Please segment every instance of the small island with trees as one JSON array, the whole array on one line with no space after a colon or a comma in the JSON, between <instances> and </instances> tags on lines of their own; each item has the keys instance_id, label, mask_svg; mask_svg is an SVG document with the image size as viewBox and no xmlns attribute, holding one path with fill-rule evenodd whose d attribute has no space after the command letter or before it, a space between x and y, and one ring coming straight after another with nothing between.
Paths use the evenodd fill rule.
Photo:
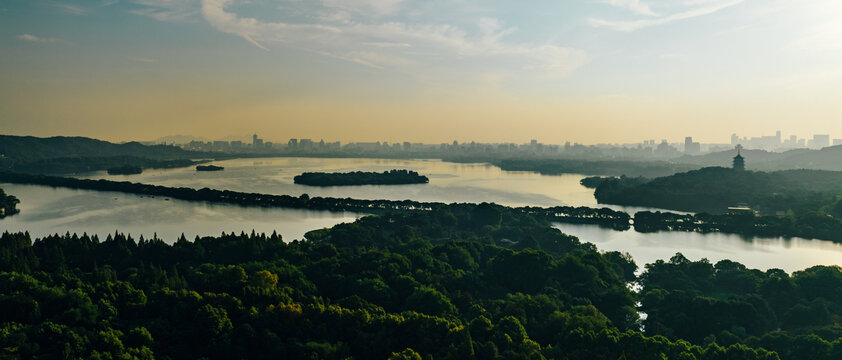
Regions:
<instances>
[{"instance_id":1,"label":"small island with trees","mask_svg":"<svg viewBox=\"0 0 842 360\"><path fill-rule=\"evenodd\" d=\"M127 165L120 166L114 167L107 169L107 173L110 175L133 175L142 173L142 168L139 166Z\"/></svg>"},{"instance_id":2,"label":"small island with trees","mask_svg":"<svg viewBox=\"0 0 842 360\"><path fill-rule=\"evenodd\" d=\"M224 167L213 165L199 165L197 166L196 167L196 171L219 171L224 170Z\"/></svg>"},{"instance_id":3,"label":"small island with trees","mask_svg":"<svg viewBox=\"0 0 842 360\"><path fill-rule=\"evenodd\" d=\"M5 217L20 212L15 206L20 202L15 196L7 195L0 187L0 219Z\"/></svg>"},{"instance_id":4,"label":"small island with trees","mask_svg":"<svg viewBox=\"0 0 842 360\"><path fill-rule=\"evenodd\" d=\"M418 174L417 172L403 169L393 169L382 173L374 172L364 172L358 171L346 173L337 173L307 172L294 177L294 183L299 184L315 186L334 186L357 185L390 185L413 184L424 184L430 182L428 177Z\"/></svg>"}]
</instances>

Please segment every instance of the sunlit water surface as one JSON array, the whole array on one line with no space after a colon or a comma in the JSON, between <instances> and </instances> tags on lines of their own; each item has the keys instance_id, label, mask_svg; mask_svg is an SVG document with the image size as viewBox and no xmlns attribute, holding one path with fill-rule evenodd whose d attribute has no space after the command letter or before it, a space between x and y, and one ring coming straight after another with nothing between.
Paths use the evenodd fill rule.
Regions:
<instances>
[{"instance_id":1,"label":"sunlit water surface","mask_svg":"<svg viewBox=\"0 0 842 360\"><path fill-rule=\"evenodd\" d=\"M778 268L790 272L807 268L816 265L842 265L842 244L827 241L796 238L771 238L749 237L732 234L716 233L673 232L640 233L633 230L617 231L590 225L558 223L553 225L565 233L576 236L582 241L594 243L600 250L628 252L639 266L661 259L667 261L674 255L679 252L693 261L705 258L714 263L720 260L728 259L739 262L750 268L763 269Z\"/></svg>"},{"instance_id":2,"label":"sunlit water surface","mask_svg":"<svg viewBox=\"0 0 842 360\"><path fill-rule=\"evenodd\" d=\"M97 234L101 239L116 232L130 234L137 239L142 234L146 239L156 235L167 242L172 243L183 233L191 240L196 236L207 236L244 231L271 234L274 230L286 240L301 239L307 231L329 227L342 222L354 222L360 214L301 210L251 207L172 200L162 197L143 197L139 195L26 185L0 184L7 193L13 194L22 201L19 205L20 213L0 220L0 230L12 232L28 230L34 238L53 234L78 233Z\"/></svg>"},{"instance_id":3,"label":"sunlit water surface","mask_svg":"<svg viewBox=\"0 0 842 360\"><path fill-rule=\"evenodd\" d=\"M342 159L327 158L270 158L266 159L239 159L215 162L226 170L217 172L196 172L194 168L147 170L141 175L113 176L100 172L80 175L85 178L138 182L175 187L209 188L260 193L358 198L450 202L493 202L510 206L598 206L590 190L578 184L583 175L546 176L528 172L508 172L487 164L460 164L429 160ZM287 241L302 238L307 231L353 221L362 214L288 209L260 208L184 201L119 193L76 190L27 185L0 184L7 192L21 198L20 213L0 221L0 231L28 231L35 237L64 232L96 234L103 237L116 231L144 237L156 236L172 243L183 233L189 238L232 232L280 233ZM734 235L673 232L644 234L633 231L618 232L589 225L557 224L561 230L597 245L600 249L630 252L639 265L670 257L679 251L692 260L705 257L714 262L726 258L741 262L752 268L780 268L791 271L819 264L842 264L842 246L819 240L746 238ZM293 177L305 171L341 172L354 171L383 171L396 168L414 170L430 178L430 184L374 186L315 187L293 184ZM632 213L643 208L611 206Z\"/></svg>"},{"instance_id":4,"label":"sunlit water surface","mask_svg":"<svg viewBox=\"0 0 842 360\"><path fill-rule=\"evenodd\" d=\"M580 175L545 176L530 172L509 172L488 164L462 164L445 162L438 160L407 160L340 158L310 158L283 157L279 158L239 159L214 162L213 164L225 167L224 171L208 172L198 172L193 168L157 170L145 170L142 175L108 175L103 171L80 176L87 178L137 182L175 187L210 188L273 194L283 194L296 196L306 193L313 196L365 199L411 200L429 202L492 202L509 206L554 206L558 205L597 206L592 190L579 185ZM416 171L430 179L428 184L319 187L294 184L293 177L304 172L386 171L391 169L407 169Z\"/></svg>"}]
</instances>

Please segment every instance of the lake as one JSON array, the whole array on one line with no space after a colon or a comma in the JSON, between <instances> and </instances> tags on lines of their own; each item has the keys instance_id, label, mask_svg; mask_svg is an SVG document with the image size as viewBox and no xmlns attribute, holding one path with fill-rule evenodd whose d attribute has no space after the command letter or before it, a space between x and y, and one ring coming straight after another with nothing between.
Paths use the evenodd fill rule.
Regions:
<instances>
[{"instance_id":1,"label":"lake","mask_svg":"<svg viewBox=\"0 0 842 360\"><path fill-rule=\"evenodd\" d=\"M466 202L470 203L491 202L508 206L556 206L561 205L599 207L591 190L578 183L585 176L571 174L555 176L546 176L531 172L518 172L504 171L495 166L487 164L466 164L445 162L438 160L402 160L388 159L280 157L278 158L238 159L212 162L224 167L224 171L198 172L193 168L146 170L140 175L109 175L103 171L78 176L85 178L137 182L174 187L211 188L236 191L298 196L305 193L314 196L363 199L410 200L426 202ZM429 184L339 186L335 187L320 187L294 184L293 177L304 172L386 171L392 169L406 169L416 171L430 179ZM610 208L635 210L637 208L603 205Z\"/></svg>"},{"instance_id":2,"label":"lake","mask_svg":"<svg viewBox=\"0 0 842 360\"><path fill-rule=\"evenodd\" d=\"M238 159L214 162L226 169L218 172L197 172L194 168L147 170L138 176L107 175L104 171L81 175L86 178L137 182L177 187L210 188L260 193L359 198L448 202L493 202L510 206L550 206L565 205L598 207L591 190L578 184L583 175L547 176L529 172L508 172L491 165L450 163L434 160L343 159L325 158L265 158L261 159ZM173 242L183 233L190 239L196 236L218 235L222 232L255 232L269 234L276 230L287 241L301 239L305 232L356 220L362 214L290 209L258 208L154 198L128 194L67 189L28 185L0 184L7 192L20 198L21 213L0 221L1 231L29 231L35 237L64 232L97 234L102 238L116 231L149 238L154 234L168 242ZM601 250L630 252L639 265L670 257L679 251L692 260L705 257L714 262L727 258L758 269L779 268L790 271L803 269L813 265L842 264L842 245L820 240L747 238L736 235L715 233L707 234L680 232L642 233L604 229L594 225L556 224L562 231L597 245ZM395 168L414 170L430 178L429 184L364 186L316 187L294 184L292 177L306 171L342 172L353 171L383 171ZM608 206L633 213L645 208Z\"/></svg>"},{"instance_id":3,"label":"lake","mask_svg":"<svg viewBox=\"0 0 842 360\"><path fill-rule=\"evenodd\" d=\"M557 223L553 226L565 233L576 236L582 241L594 243L600 250L627 252L631 254L637 264L642 268L644 264L654 262L659 259L667 260L678 252L693 261L706 258L713 263L724 259L728 259L739 262L750 268L762 269L777 268L790 272L800 270L816 265L842 265L842 245L828 241L796 238L771 238L747 237L734 234L714 233L673 232L640 233L633 230L619 231L602 228L595 225Z\"/></svg>"},{"instance_id":4,"label":"lake","mask_svg":"<svg viewBox=\"0 0 842 360\"><path fill-rule=\"evenodd\" d=\"M287 241L302 238L307 231L329 227L342 222L353 222L361 215L352 213L251 207L242 207L234 205L193 202L113 192L103 192L30 185L0 184L7 194L12 194L22 200L18 206L20 213L0 220L0 230L9 232L28 231L34 238L59 233L98 234L102 240L116 231L132 235L136 240L139 235L149 238L155 235L169 243L174 242L183 233L191 240L196 236L218 235L223 232L256 232L270 234L275 231Z\"/></svg>"}]
</instances>

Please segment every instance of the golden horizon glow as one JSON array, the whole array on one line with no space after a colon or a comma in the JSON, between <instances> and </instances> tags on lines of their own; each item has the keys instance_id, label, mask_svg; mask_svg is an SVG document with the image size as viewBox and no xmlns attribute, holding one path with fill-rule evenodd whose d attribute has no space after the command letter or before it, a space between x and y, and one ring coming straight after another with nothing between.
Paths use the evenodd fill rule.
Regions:
<instances>
[{"instance_id":1,"label":"golden horizon glow","mask_svg":"<svg viewBox=\"0 0 842 360\"><path fill-rule=\"evenodd\" d=\"M260 2L249 3L229 0L126 2L89 3L71 9L40 0L0 7L0 133L39 136L80 135L115 141L150 140L169 135L182 134L214 139L256 133L275 142L297 137L330 141L447 142L526 142L533 138L545 143L633 143L648 139L682 141L685 135L706 143L728 143L731 132L746 136L772 135L778 129L786 135L842 137L842 25L836 20L842 13L842 4L831 0L797 4L775 0L762 3L734 0L677 3L668 1L556 3L544 0L516 10L505 2L418 5L406 1L282 2L281 10Z\"/></svg>"}]
</instances>

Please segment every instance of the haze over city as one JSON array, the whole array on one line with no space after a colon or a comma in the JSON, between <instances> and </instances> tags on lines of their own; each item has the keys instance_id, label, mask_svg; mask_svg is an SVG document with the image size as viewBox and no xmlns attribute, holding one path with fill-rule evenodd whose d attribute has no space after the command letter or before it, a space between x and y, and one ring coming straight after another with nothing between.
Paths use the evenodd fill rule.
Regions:
<instances>
[{"instance_id":1,"label":"haze over city","mask_svg":"<svg viewBox=\"0 0 842 360\"><path fill-rule=\"evenodd\" d=\"M546 143L631 143L653 138L681 142L686 135L704 143L729 143L730 133L758 136L781 132L809 139L815 134L842 135L842 24L838 20L842 2L829 0L803 2L732 0L678 1L534 1L527 4L495 1L435 1L419 3L399 0L245 1L226 0L178 1L11 1L0 4L0 124L6 134L43 136L81 135L116 141L151 139L181 133L214 139L259 131L267 139L322 138L342 141L483 142L526 142L535 138Z\"/></svg>"}]
</instances>

